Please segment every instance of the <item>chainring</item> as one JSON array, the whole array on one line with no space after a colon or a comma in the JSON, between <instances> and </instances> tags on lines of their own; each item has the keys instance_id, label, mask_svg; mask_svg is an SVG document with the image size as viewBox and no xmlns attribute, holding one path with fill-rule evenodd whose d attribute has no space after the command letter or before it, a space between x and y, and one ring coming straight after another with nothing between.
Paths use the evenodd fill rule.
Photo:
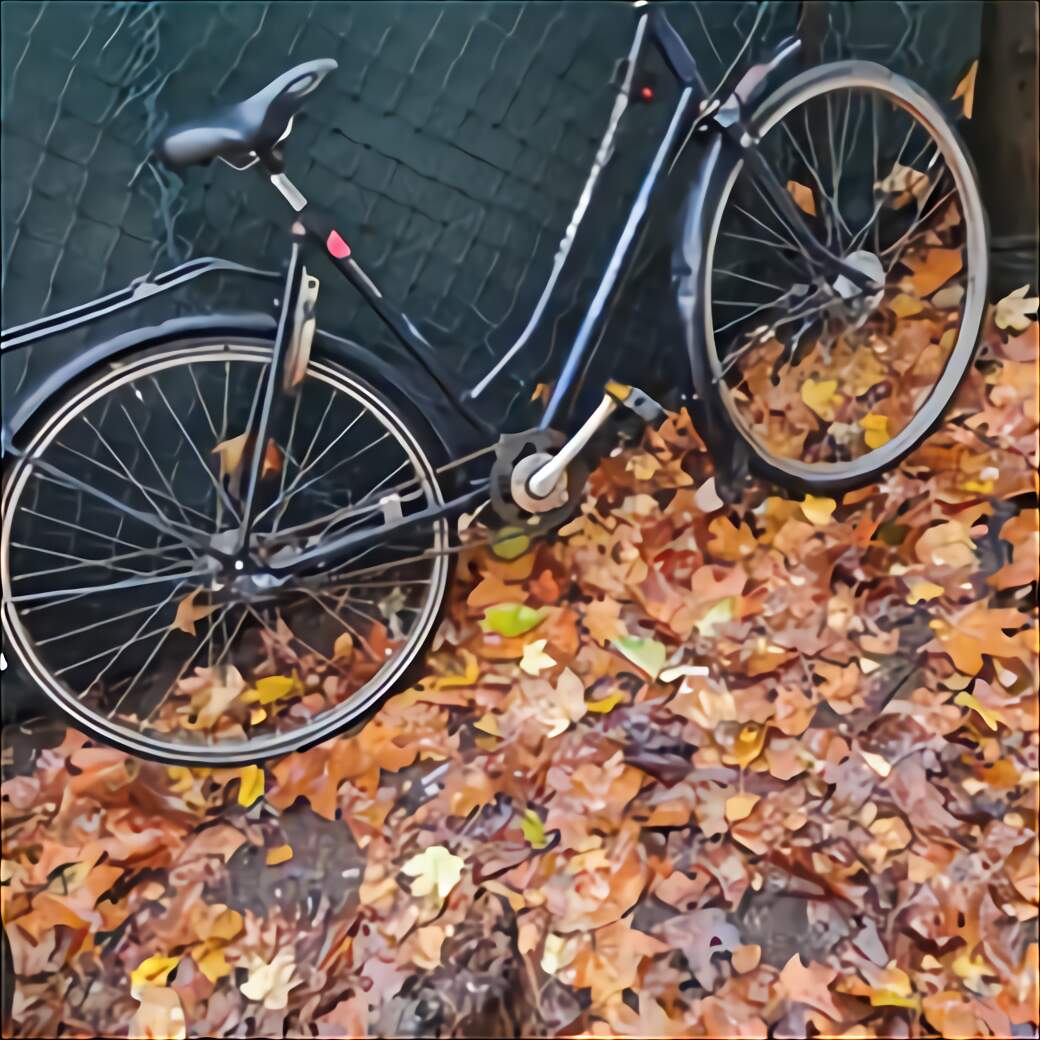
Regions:
<instances>
[{"instance_id":1,"label":"chainring","mask_svg":"<svg viewBox=\"0 0 1040 1040\"><path fill-rule=\"evenodd\" d=\"M576 511L589 473L589 465L579 457L567 469L567 500L565 504L545 512L535 513L522 509L512 497L511 480L514 468L519 461L530 454L543 453L551 454L565 442L565 436L556 430L536 428L518 433L502 435L496 447L496 460L490 473L489 492L492 508L503 524L515 525L532 534L550 529L562 523Z\"/></svg>"}]
</instances>

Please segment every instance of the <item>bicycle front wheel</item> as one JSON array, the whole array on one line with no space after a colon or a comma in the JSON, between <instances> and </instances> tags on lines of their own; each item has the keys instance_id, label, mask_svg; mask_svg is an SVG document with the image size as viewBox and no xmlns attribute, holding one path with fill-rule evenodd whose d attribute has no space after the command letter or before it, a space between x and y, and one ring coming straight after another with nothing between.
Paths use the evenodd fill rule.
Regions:
<instances>
[{"instance_id":1,"label":"bicycle front wheel","mask_svg":"<svg viewBox=\"0 0 1040 1040\"><path fill-rule=\"evenodd\" d=\"M7 654L81 729L124 750L165 761L209 765L234 765L306 747L353 723L401 680L432 634L449 579L448 530L443 520L398 532L315 576L265 585L263 568L228 573L227 555L243 515L247 465L253 451L264 452L250 556L258 560L287 546L308 547L343 532L371 528L442 502L428 440L389 397L330 359L312 359L266 446L250 443L248 432L271 354L270 343L198 341L140 351L71 392L35 429L5 480L0 568Z\"/></svg>"},{"instance_id":2,"label":"bicycle front wheel","mask_svg":"<svg viewBox=\"0 0 1040 1040\"><path fill-rule=\"evenodd\" d=\"M712 380L735 432L750 446L758 469L782 483L807 490L838 489L868 482L918 445L940 419L971 362L985 311L988 268L987 226L972 165L958 135L938 107L919 87L876 64L847 60L806 71L765 100L753 117L761 138L760 151L789 190L817 238L881 287L869 296L844 278L827 276L743 165L730 170L709 228L704 272L704 337Z\"/></svg>"}]
</instances>

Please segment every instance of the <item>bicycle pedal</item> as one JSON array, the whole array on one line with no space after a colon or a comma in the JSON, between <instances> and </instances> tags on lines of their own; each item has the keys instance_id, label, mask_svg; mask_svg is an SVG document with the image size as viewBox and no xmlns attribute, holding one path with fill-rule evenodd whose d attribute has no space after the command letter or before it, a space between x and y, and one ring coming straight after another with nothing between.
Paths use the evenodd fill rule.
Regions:
<instances>
[{"instance_id":1,"label":"bicycle pedal","mask_svg":"<svg viewBox=\"0 0 1040 1040\"><path fill-rule=\"evenodd\" d=\"M605 393L621 406L633 413L648 425L655 427L661 424L667 416L667 412L659 402L637 387L611 380L604 387Z\"/></svg>"}]
</instances>

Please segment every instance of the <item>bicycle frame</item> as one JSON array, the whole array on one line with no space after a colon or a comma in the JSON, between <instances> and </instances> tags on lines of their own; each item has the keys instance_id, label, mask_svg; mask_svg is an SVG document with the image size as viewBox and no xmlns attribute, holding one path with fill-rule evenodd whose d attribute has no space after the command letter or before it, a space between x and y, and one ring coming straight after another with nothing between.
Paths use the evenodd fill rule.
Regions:
<instances>
[{"instance_id":1,"label":"bicycle frame","mask_svg":"<svg viewBox=\"0 0 1040 1040\"><path fill-rule=\"evenodd\" d=\"M278 162L265 171L296 213L290 229L292 248L281 298L273 355L256 420L256 443L263 444L287 394L280 392L291 343L300 294L304 245L314 244L362 297L409 356L440 391L479 448L494 442L503 431L479 417L472 406L534 338L611 153L621 118L632 99L639 63L647 44L656 48L681 88L661 137L536 426L544 431L565 425L585 368L591 358L659 192L697 129L721 134L735 161L744 161L807 253L830 277L844 275L864 292L874 288L862 272L845 264L816 239L786 189L756 150L757 136L746 115L749 100L798 53L797 39L784 40L764 62L748 68L742 64L752 43L758 19L719 85L709 92L686 45L659 7L640 12L613 111L573 216L557 252L548 281L522 334L487 374L471 387L461 387L401 307L387 298L361 266L343 236L286 178ZM487 484L486 476L451 501L363 531L350 532L279 561L277 553L265 566L272 576L283 580L305 569L320 568L360 550L403 527L458 515L480 501ZM162 281L173 285L225 261L199 260L153 280L97 301L92 313L106 313L135 301L142 291L162 291ZM49 333L91 319L89 305L5 332L3 350L24 346ZM234 555L241 560L249 543L261 453L257 452L246 477L247 504ZM4 450L11 450L10 428L4 423ZM252 275L271 278L271 273L239 268Z\"/></svg>"}]
</instances>

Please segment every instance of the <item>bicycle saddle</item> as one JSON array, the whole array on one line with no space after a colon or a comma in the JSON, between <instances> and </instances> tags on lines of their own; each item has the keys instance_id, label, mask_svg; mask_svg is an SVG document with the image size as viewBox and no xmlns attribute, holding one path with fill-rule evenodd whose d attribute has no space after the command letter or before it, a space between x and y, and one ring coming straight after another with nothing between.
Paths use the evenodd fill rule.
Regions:
<instances>
[{"instance_id":1,"label":"bicycle saddle","mask_svg":"<svg viewBox=\"0 0 1040 1040\"><path fill-rule=\"evenodd\" d=\"M156 149L157 157L167 166L176 169L221 158L233 165L248 163L252 154L260 156L270 153L287 132L293 117L328 73L337 68L337 62L331 59L316 59L299 65L282 74L250 98L219 110L207 118L177 126L161 140Z\"/></svg>"}]
</instances>

